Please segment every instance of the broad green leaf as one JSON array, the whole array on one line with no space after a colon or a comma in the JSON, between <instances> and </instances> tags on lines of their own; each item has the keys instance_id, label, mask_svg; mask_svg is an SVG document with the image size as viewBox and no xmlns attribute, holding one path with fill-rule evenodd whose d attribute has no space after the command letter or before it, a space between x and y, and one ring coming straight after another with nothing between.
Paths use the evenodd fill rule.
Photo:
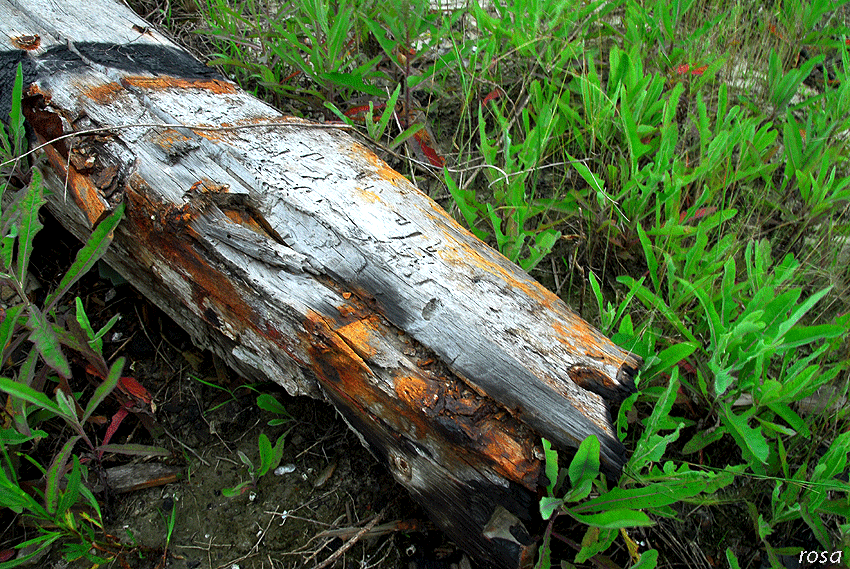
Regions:
<instances>
[{"instance_id":1,"label":"broad green leaf","mask_svg":"<svg viewBox=\"0 0 850 569\"><path fill-rule=\"evenodd\" d=\"M695 433L693 437L686 443L682 449L682 454L690 454L698 451L721 438L725 433L725 429L718 427L718 428L707 430L701 430Z\"/></svg>"},{"instance_id":2,"label":"broad green leaf","mask_svg":"<svg viewBox=\"0 0 850 569\"><path fill-rule=\"evenodd\" d=\"M242 483L232 488L228 488L222 489L222 495L226 497L232 497L241 494L242 490L249 486L251 484L250 480Z\"/></svg>"},{"instance_id":3,"label":"broad green leaf","mask_svg":"<svg viewBox=\"0 0 850 569\"><path fill-rule=\"evenodd\" d=\"M644 431L628 464L628 468L634 472L638 472L648 463L657 459L659 450L662 454L667 442L663 439L654 438L663 425L667 421L679 387L679 374L678 367L673 367L669 383L654 406L653 411L645 423Z\"/></svg>"},{"instance_id":4,"label":"broad green leaf","mask_svg":"<svg viewBox=\"0 0 850 569\"><path fill-rule=\"evenodd\" d=\"M18 229L17 225L13 225L9 230L9 231L0 241L0 267L5 275L11 275L12 271L12 263L14 254L15 244L18 234ZM5 188L5 184L1 187ZM0 191L0 196L3 194Z\"/></svg>"},{"instance_id":5,"label":"broad green leaf","mask_svg":"<svg viewBox=\"0 0 850 569\"><path fill-rule=\"evenodd\" d=\"M11 141L14 146L13 151L13 156L19 156L23 153L25 140L25 131L24 126L25 118L22 111L23 75L22 64L19 61L13 86L10 113L10 120L9 124Z\"/></svg>"},{"instance_id":6,"label":"broad green leaf","mask_svg":"<svg viewBox=\"0 0 850 569\"><path fill-rule=\"evenodd\" d=\"M30 305L28 309L29 313L29 317L27 325L31 332L29 339L35 345L45 362L58 373L68 379L71 375L70 367L67 360L62 352L59 340L55 333L51 324L43 313L34 305Z\"/></svg>"},{"instance_id":7,"label":"broad green leaf","mask_svg":"<svg viewBox=\"0 0 850 569\"><path fill-rule=\"evenodd\" d=\"M32 245L34 237L43 226L39 219L39 210L45 202L42 192L42 175L38 169L33 169L31 182L25 190L26 194L20 205L20 211L17 260L17 278L22 288L26 289L25 284L29 265L29 261L32 250Z\"/></svg>"},{"instance_id":8,"label":"broad green leaf","mask_svg":"<svg viewBox=\"0 0 850 569\"><path fill-rule=\"evenodd\" d=\"M90 345L94 338L95 334L88 317L83 306L82 301L79 297L75 297L75 303L76 311L75 316L77 321L82 329L86 334ZM100 353L100 346L96 347L93 344L92 348L94 348L97 353Z\"/></svg>"},{"instance_id":9,"label":"broad green leaf","mask_svg":"<svg viewBox=\"0 0 850 569\"><path fill-rule=\"evenodd\" d=\"M597 527L589 526L586 530L581 542L581 549L575 558L575 563L584 563L589 559L606 550L611 546L619 534L618 529L604 529Z\"/></svg>"},{"instance_id":10,"label":"broad green leaf","mask_svg":"<svg viewBox=\"0 0 850 569\"><path fill-rule=\"evenodd\" d=\"M83 484L80 487L80 493L94 513L97 517L97 520L93 519L88 513L82 511L81 516L88 520L98 527L102 529L103 526L102 521L102 516L99 503L87 486Z\"/></svg>"},{"instance_id":11,"label":"broad green leaf","mask_svg":"<svg viewBox=\"0 0 850 569\"><path fill-rule=\"evenodd\" d=\"M399 84L390 96L390 97L380 118L377 125L377 133L378 137L382 137L395 111L399 96L401 92L401 84Z\"/></svg>"},{"instance_id":12,"label":"broad green leaf","mask_svg":"<svg viewBox=\"0 0 850 569\"><path fill-rule=\"evenodd\" d=\"M553 449L551 443L547 439L543 438L542 443L544 451L545 463L545 474L548 480L547 489L549 496L553 496L556 483L557 483L559 470L558 459L558 454L557 450Z\"/></svg>"},{"instance_id":13,"label":"broad green leaf","mask_svg":"<svg viewBox=\"0 0 850 569\"><path fill-rule=\"evenodd\" d=\"M412 137L425 127L424 123L415 123L410 126L397 136L389 143L389 147L391 150L394 149Z\"/></svg>"},{"instance_id":14,"label":"broad green leaf","mask_svg":"<svg viewBox=\"0 0 850 569\"><path fill-rule=\"evenodd\" d=\"M660 370L667 371L679 362L690 356L697 349L697 344L692 342L678 342L668 347L658 354L660 362Z\"/></svg>"},{"instance_id":15,"label":"broad green leaf","mask_svg":"<svg viewBox=\"0 0 850 569\"><path fill-rule=\"evenodd\" d=\"M82 432L82 428L77 415L77 405L73 395L68 395L61 389L56 389L56 401L62 413L62 417L74 427L76 428L77 432Z\"/></svg>"},{"instance_id":16,"label":"broad green leaf","mask_svg":"<svg viewBox=\"0 0 850 569\"><path fill-rule=\"evenodd\" d=\"M20 445L35 439L43 439L47 437L47 432L40 430L35 430L28 434L24 434L14 429L9 428L0 429L0 444L11 445Z\"/></svg>"},{"instance_id":17,"label":"broad green leaf","mask_svg":"<svg viewBox=\"0 0 850 569\"><path fill-rule=\"evenodd\" d=\"M590 435L582 441L569 467L569 475L571 482L574 487L591 482L598 475L600 463L599 457L600 449L600 444L598 438L594 435Z\"/></svg>"},{"instance_id":18,"label":"broad green leaf","mask_svg":"<svg viewBox=\"0 0 850 569\"><path fill-rule=\"evenodd\" d=\"M794 411L784 403L772 403L767 405L771 410L788 423L795 432L794 434L798 434L808 439L811 435L809 428L805 421Z\"/></svg>"},{"instance_id":19,"label":"broad green leaf","mask_svg":"<svg viewBox=\"0 0 850 569\"><path fill-rule=\"evenodd\" d=\"M551 551L550 547L551 537L551 533L547 531L544 534L542 543L540 545L538 559L533 569L551 569ZM562 565L562 569L569 569L567 568Z\"/></svg>"},{"instance_id":20,"label":"broad green leaf","mask_svg":"<svg viewBox=\"0 0 850 569\"><path fill-rule=\"evenodd\" d=\"M630 569L655 569L657 565L659 551L655 549L651 549L641 553L639 561L636 564L632 565Z\"/></svg>"},{"instance_id":21,"label":"broad green leaf","mask_svg":"<svg viewBox=\"0 0 850 569\"><path fill-rule=\"evenodd\" d=\"M726 548L726 557L729 564L730 569L741 569L737 558L730 548Z\"/></svg>"},{"instance_id":22,"label":"broad green leaf","mask_svg":"<svg viewBox=\"0 0 850 569\"><path fill-rule=\"evenodd\" d=\"M259 443L260 465L258 471L258 475L261 476L267 472L270 464L271 464L274 454L272 445L269 439L265 433L261 433L259 436Z\"/></svg>"},{"instance_id":23,"label":"broad green leaf","mask_svg":"<svg viewBox=\"0 0 850 569\"><path fill-rule=\"evenodd\" d=\"M704 491L709 480L705 478L683 480L667 479L644 487L632 488L614 488L571 509L575 512L581 514L626 508L638 510L658 508L689 499Z\"/></svg>"},{"instance_id":24,"label":"broad green leaf","mask_svg":"<svg viewBox=\"0 0 850 569\"><path fill-rule=\"evenodd\" d=\"M786 335L808 311L833 288L829 286L813 294L800 305L784 320L780 323L778 334L780 338Z\"/></svg>"},{"instance_id":25,"label":"broad green leaf","mask_svg":"<svg viewBox=\"0 0 850 569\"><path fill-rule=\"evenodd\" d=\"M76 281L88 272L91 268L104 254L112 240L114 231L123 216L125 205L123 201L109 216L101 221L93 231L86 244L78 253L74 262L63 277L58 286L44 301L45 310L50 310L58 299L62 297Z\"/></svg>"},{"instance_id":26,"label":"broad green leaf","mask_svg":"<svg viewBox=\"0 0 850 569\"><path fill-rule=\"evenodd\" d=\"M645 512L628 509L624 509L610 510L594 514L578 514L569 509L568 513L578 521L584 524L600 528L611 529L646 526L654 525L654 523Z\"/></svg>"},{"instance_id":27,"label":"broad green leaf","mask_svg":"<svg viewBox=\"0 0 850 569\"><path fill-rule=\"evenodd\" d=\"M563 499L547 496L541 498L539 504L540 513L543 520L549 520L555 511L563 505Z\"/></svg>"},{"instance_id":28,"label":"broad green leaf","mask_svg":"<svg viewBox=\"0 0 850 569\"><path fill-rule=\"evenodd\" d=\"M274 457L272 462L269 467L269 471L270 470L276 469L279 465L282 459L284 449L284 445L285 439L291 430L291 428L278 437L274 447Z\"/></svg>"},{"instance_id":29,"label":"broad green leaf","mask_svg":"<svg viewBox=\"0 0 850 569\"><path fill-rule=\"evenodd\" d=\"M73 466L71 471L68 476L68 481L65 490L61 494L56 512L56 517L61 517L77 502L80 495L81 479L81 467L78 455L73 455Z\"/></svg>"},{"instance_id":30,"label":"broad green leaf","mask_svg":"<svg viewBox=\"0 0 850 569\"><path fill-rule=\"evenodd\" d=\"M58 416L63 416L61 409L43 393L37 391L26 385L21 384L5 377L0 377L0 390L9 394L34 404L53 413Z\"/></svg>"},{"instance_id":31,"label":"broad green leaf","mask_svg":"<svg viewBox=\"0 0 850 569\"><path fill-rule=\"evenodd\" d=\"M840 325L826 324L828 325L796 326L788 330L784 335L783 340L777 347L777 349L783 349L794 348L821 340L834 338L848 333L846 328Z\"/></svg>"},{"instance_id":32,"label":"broad green leaf","mask_svg":"<svg viewBox=\"0 0 850 569\"><path fill-rule=\"evenodd\" d=\"M264 393L257 396L257 407L266 411L278 414L289 415L287 409L281 404L277 398L269 394Z\"/></svg>"},{"instance_id":33,"label":"broad green leaf","mask_svg":"<svg viewBox=\"0 0 850 569\"><path fill-rule=\"evenodd\" d=\"M16 325L23 324L23 318L19 318L24 307L23 305L17 305L6 308L5 316L1 322L0 320L0 353L4 353L11 340Z\"/></svg>"},{"instance_id":34,"label":"broad green leaf","mask_svg":"<svg viewBox=\"0 0 850 569\"><path fill-rule=\"evenodd\" d=\"M29 551L29 553L10 561L0 562L0 569L9 569L26 564L32 564L32 559L38 557L44 556L46 551L49 549L51 544L64 536L63 532L57 531L49 531L32 539L15 546L18 551ZM31 549L26 549L32 546L38 546Z\"/></svg>"},{"instance_id":35,"label":"broad green leaf","mask_svg":"<svg viewBox=\"0 0 850 569\"><path fill-rule=\"evenodd\" d=\"M118 384L125 361L124 357L120 357L112 364L107 377L95 390L85 409L81 422L85 423L99 405L113 390Z\"/></svg>"},{"instance_id":36,"label":"broad green leaf","mask_svg":"<svg viewBox=\"0 0 850 569\"><path fill-rule=\"evenodd\" d=\"M49 514L54 515L57 513L57 507L59 500L60 482L63 477L65 465L70 457L76 443L82 436L76 435L67 440L62 448L54 458L47 472L46 478L45 497L45 509Z\"/></svg>"},{"instance_id":37,"label":"broad green leaf","mask_svg":"<svg viewBox=\"0 0 850 569\"><path fill-rule=\"evenodd\" d=\"M728 432L733 436L751 466L758 472L763 468L757 463L766 464L769 453L769 447L765 438L760 429L750 427L747 422L753 411L740 415L735 414L730 407L724 406L720 416L727 427Z\"/></svg>"},{"instance_id":38,"label":"broad green leaf","mask_svg":"<svg viewBox=\"0 0 850 569\"><path fill-rule=\"evenodd\" d=\"M323 82L326 81L347 87L351 89L365 93L374 97L383 97L387 94L377 87L376 87L365 82L363 75L333 71L318 75L317 79Z\"/></svg>"}]
</instances>

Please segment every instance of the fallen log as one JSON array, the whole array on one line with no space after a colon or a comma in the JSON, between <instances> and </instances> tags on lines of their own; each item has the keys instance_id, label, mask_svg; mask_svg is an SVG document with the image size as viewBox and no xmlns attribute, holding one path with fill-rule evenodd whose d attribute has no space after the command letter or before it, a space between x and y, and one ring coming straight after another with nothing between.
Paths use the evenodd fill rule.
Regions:
<instances>
[{"instance_id":1,"label":"fallen log","mask_svg":"<svg viewBox=\"0 0 850 569\"><path fill-rule=\"evenodd\" d=\"M24 114L48 161L42 171L52 194L47 205L64 226L81 239L122 202L127 207L105 260L192 335L197 345L215 351L247 379L276 381L290 392L328 399L365 444L458 544L489 565L510 568L528 564L535 548L525 525L533 519L542 471L541 435L561 447L574 447L590 434L599 437L604 471L617 477L626 454L611 425L609 404L634 391L632 376L642 363L578 317L560 299L456 223L441 208L363 146L337 128L287 117L246 93L169 42L128 9L112 0L0 0L0 14L7 44L0 57L5 104L18 62L25 76Z\"/></svg>"}]
</instances>

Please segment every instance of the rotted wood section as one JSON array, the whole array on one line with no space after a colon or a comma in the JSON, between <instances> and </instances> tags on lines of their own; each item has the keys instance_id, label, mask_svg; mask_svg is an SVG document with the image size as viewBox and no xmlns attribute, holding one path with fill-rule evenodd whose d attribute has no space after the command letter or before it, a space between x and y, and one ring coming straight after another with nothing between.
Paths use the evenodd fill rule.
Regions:
<instances>
[{"instance_id":1,"label":"rotted wood section","mask_svg":"<svg viewBox=\"0 0 850 569\"><path fill-rule=\"evenodd\" d=\"M81 240L120 202L128 207L105 260L193 335L198 345L212 349L247 378L276 380L291 393L328 398L366 445L460 545L487 564L506 568L528 565L535 549L527 528L534 517L542 470L541 435L561 447L574 447L589 434L600 437L604 470L616 477L626 457L611 427L609 404L634 391L632 376L641 364L578 317L561 300L456 223L440 207L342 130L283 116L192 59L122 5L108 0L0 0L0 12L7 45L0 56L6 106L15 67L21 62L26 78L24 112L38 145L46 142L44 176L53 193L48 207Z\"/></svg>"}]
</instances>

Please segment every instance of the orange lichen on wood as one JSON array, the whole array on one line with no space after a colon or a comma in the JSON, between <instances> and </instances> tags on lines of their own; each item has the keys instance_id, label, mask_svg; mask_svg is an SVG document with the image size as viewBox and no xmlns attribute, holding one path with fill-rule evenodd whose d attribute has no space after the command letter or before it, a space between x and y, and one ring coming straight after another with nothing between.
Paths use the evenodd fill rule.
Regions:
<instances>
[{"instance_id":1,"label":"orange lichen on wood","mask_svg":"<svg viewBox=\"0 0 850 569\"><path fill-rule=\"evenodd\" d=\"M99 189L86 175L80 174L74 166L66 164L65 159L52 145L44 146L44 151L55 171L67 180L66 186L74 201L85 214L89 224L93 227L106 211L106 206Z\"/></svg>"},{"instance_id":2,"label":"orange lichen on wood","mask_svg":"<svg viewBox=\"0 0 850 569\"><path fill-rule=\"evenodd\" d=\"M11 43L15 48L28 51L32 51L38 49L41 44L41 40L39 34L32 34L30 35L23 35L10 38Z\"/></svg>"},{"instance_id":3,"label":"orange lichen on wood","mask_svg":"<svg viewBox=\"0 0 850 569\"><path fill-rule=\"evenodd\" d=\"M372 167L375 173L380 177L395 184L401 180L408 185L410 184L406 178L392 168L375 154L359 143L355 142L350 146L351 154L369 163ZM410 187L412 191L419 191L414 188Z\"/></svg>"},{"instance_id":4,"label":"orange lichen on wood","mask_svg":"<svg viewBox=\"0 0 850 569\"><path fill-rule=\"evenodd\" d=\"M166 128L151 135L151 141L163 148L164 150L169 151L177 144L184 143L191 140L174 128Z\"/></svg>"},{"instance_id":5,"label":"orange lichen on wood","mask_svg":"<svg viewBox=\"0 0 850 569\"><path fill-rule=\"evenodd\" d=\"M504 264L484 257L478 249L470 243L458 241L449 232L445 232L441 235L449 242L453 242L454 246L448 245L438 251L438 255L449 264L467 270L472 266L499 277L511 288L520 290L529 297L535 300L544 308L550 309L561 301L554 293L529 277L523 277L521 273L505 268L510 265L508 260L503 258ZM487 247L483 242L473 242L482 247Z\"/></svg>"},{"instance_id":6,"label":"orange lichen on wood","mask_svg":"<svg viewBox=\"0 0 850 569\"><path fill-rule=\"evenodd\" d=\"M119 82L111 82L109 83L96 85L89 88L84 91L84 94L97 103L102 105L106 105L112 102L120 92L124 91L124 87Z\"/></svg>"},{"instance_id":7,"label":"orange lichen on wood","mask_svg":"<svg viewBox=\"0 0 850 569\"><path fill-rule=\"evenodd\" d=\"M437 405L440 395L440 391L432 381L428 381L420 376L409 376L398 379L395 386L395 391L400 400L404 402L410 407L424 411L427 409L432 409Z\"/></svg>"},{"instance_id":8,"label":"orange lichen on wood","mask_svg":"<svg viewBox=\"0 0 850 569\"><path fill-rule=\"evenodd\" d=\"M552 322L552 327L557 335L557 339L570 350L576 352L583 352L585 356L620 367L625 361L621 359L616 359L610 354L601 350L600 346L601 336L588 324L576 316L568 321L568 328L558 322Z\"/></svg>"},{"instance_id":9,"label":"orange lichen on wood","mask_svg":"<svg viewBox=\"0 0 850 569\"><path fill-rule=\"evenodd\" d=\"M175 88L178 89L189 89L193 88L206 90L216 94L236 94L236 88L233 83L216 79L189 79L163 75L155 77L135 76L128 76L121 79L123 86L130 86L150 90L159 90Z\"/></svg>"},{"instance_id":10,"label":"orange lichen on wood","mask_svg":"<svg viewBox=\"0 0 850 569\"><path fill-rule=\"evenodd\" d=\"M336 331L357 354L362 358L367 360L373 357L377 354L378 350L373 344L374 341L373 336L377 332L373 323L370 318L361 320L357 320L339 328Z\"/></svg>"}]
</instances>

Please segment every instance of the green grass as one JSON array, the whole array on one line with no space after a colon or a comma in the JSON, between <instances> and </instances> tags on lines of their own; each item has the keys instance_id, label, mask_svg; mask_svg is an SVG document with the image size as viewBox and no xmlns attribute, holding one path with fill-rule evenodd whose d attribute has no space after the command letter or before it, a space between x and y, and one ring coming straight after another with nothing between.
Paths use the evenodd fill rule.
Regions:
<instances>
[{"instance_id":1,"label":"green grass","mask_svg":"<svg viewBox=\"0 0 850 569\"><path fill-rule=\"evenodd\" d=\"M850 486L838 476L847 469L850 423L843 405L828 411L802 412L802 405L818 393L832 393L831 404L848 397L848 240L850 93L850 13L845 2L827 0L774 2L501 0L452 12L431 12L424 0L364 0L342 4L313 0L277 7L259 0L205 0L201 6L203 35L215 47L213 61L246 87L292 113L350 122L368 99L363 136L397 148L427 121L447 162L445 169L431 169L433 194L467 227L552 288L622 346L641 355L647 361L638 378L639 393L622 404L616 425L632 456L618 485L610 490L598 473L598 446L588 441L569 463L547 451L550 484L540 510L548 525L538 566L587 562L653 567L682 563L675 549L641 551L626 530L701 509L711 513L734 504L745 515L723 540L698 542L699 550L734 567L756 563L737 543L757 544L763 559L780 568L779 554L799 554L800 545L788 536L809 532L814 547L850 556ZM578 531L575 550L553 547L560 536ZM423 167L394 160L394 165L418 176ZM617 545L633 554L611 562Z\"/></svg>"}]
</instances>

